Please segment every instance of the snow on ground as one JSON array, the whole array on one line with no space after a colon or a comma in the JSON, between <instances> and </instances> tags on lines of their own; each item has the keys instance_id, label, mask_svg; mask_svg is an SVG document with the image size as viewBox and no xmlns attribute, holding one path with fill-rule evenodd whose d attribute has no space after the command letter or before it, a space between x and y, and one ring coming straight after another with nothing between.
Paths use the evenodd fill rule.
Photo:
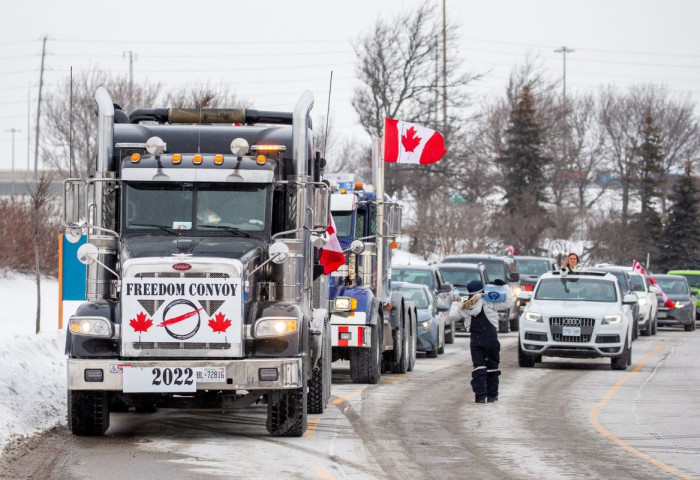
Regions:
<instances>
[{"instance_id":1,"label":"snow on ground","mask_svg":"<svg viewBox=\"0 0 700 480\"><path fill-rule=\"evenodd\" d=\"M36 303L36 286L32 277L14 274L6 278L0 278L0 303L4 312L0 316L0 392L4 392L0 399L0 451L13 438L32 434L65 422L66 414L66 375L64 350L65 330L58 330L58 286L56 280L42 279L42 319L40 333L35 335Z\"/></svg>"}]
</instances>

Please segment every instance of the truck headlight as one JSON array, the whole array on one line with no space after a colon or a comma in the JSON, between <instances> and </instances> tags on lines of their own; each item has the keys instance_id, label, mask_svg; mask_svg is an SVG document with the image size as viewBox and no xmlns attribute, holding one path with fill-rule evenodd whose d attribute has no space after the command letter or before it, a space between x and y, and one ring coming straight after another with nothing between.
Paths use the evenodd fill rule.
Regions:
<instances>
[{"instance_id":1,"label":"truck headlight","mask_svg":"<svg viewBox=\"0 0 700 480\"><path fill-rule=\"evenodd\" d=\"M255 325L254 336L258 338L282 336L295 333L298 329L298 321L296 318L286 317L264 317L259 319Z\"/></svg>"},{"instance_id":2,"label":"truck headlight","mask_svg":"<svg viewBox=\"0 0 700 480\"><path fill-rule=\"evenodd\" d=\"M339 312L355 310L357 307L357 299L350 297L336 297L334 300L334 311L341 311Z\"/></svg>"},{"instance_id":3,"label":"truck headlight","mask_svg":"<svg viewBox=\"0 0 700 480\"><path fill-rule=\"evenodd\" d=\"M543 323L542 317L540 313L532 312L529 311L525 313L525 320L531 321L534 322Z\"/></svg>"},{"instance_id":4,"label":"truck headlight","mask_svg":"<svg viewBox=\"0 0 700 480\"><path fill-rule=\"evenodd\" d=\"M101 317L71 317L69 323L69 330L74 334L86 336L90 336L108 338L112 338L114 329L112 323L108 319Z\"/></svg>"},{"instance_id":5,"label":"truck headlight","mask_svg":"<svg viewBox=\"0 0 700 480\"><path fill-rule=\"evenodd\" d=\"M616 314L614 315L608 315L603 318L602 323L603 325L608 324L616 324L621 322L622 315Z\"/></svg>"}]
</instances>

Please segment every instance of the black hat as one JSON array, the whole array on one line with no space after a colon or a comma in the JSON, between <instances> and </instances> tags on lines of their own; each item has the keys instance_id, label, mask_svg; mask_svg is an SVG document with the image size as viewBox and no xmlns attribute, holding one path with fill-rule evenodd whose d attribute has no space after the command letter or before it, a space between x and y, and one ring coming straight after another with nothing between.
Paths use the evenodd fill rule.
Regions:
<instances>
[{"instance_id":1,"label":"black hat","mask_svg":"<svg viewBox=\"0 0 700 480\"><path fill-rule=\"evenodd\" d=\"M467 289L470 296L483 290L483 285L481 281L477 280L473 280L467 283Z\"/></svg>"}]
</instances>

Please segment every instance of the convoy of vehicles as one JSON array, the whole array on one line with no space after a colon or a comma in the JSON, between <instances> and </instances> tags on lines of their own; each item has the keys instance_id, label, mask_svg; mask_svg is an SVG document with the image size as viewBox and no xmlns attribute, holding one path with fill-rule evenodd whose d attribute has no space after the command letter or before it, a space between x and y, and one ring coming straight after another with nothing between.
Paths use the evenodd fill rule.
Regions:
<instances>
[{"instance_id":1,"label":"convoy of vehicles","mask_svg":"<svg viewBox=\"0 0 700 480\"><path fill-rule=\"evenodd\" d=\"M467 284L473 280L480 280L484 286L489 283L489 278L484 265L475 263L445 263L436 265L436 266L446 281L453 285L454 288L455 300L462 300L466 298L467 288ZM466 331L463 320L459 320L455 325L455 331Z\"/></svg>"},{"instance_id":2,"label":"convoy of vehicles","mask_svg":"<svg viewBox=\"0 0 700 480\"><path fill-rule=\"evenodd\" d=\"M609 357L613 370L624 370L631 364L633 319L630 309L624 307L637 303L637 298L631 294L623 295L616 279L612 274L600 272L587 272L571 273L563 278L556 272L543 274L536 286L530 301L520 319L518 361L520 367L532 367L545 356L572 358L588 358Z\"/></svg>"},{"instance_id":3,"label":"convoy of vehicles","mask_svg":"<svg viewBox=\"0 0 700 480\"><path fill-rule=\"evenodd\" d=\"M446 341L446 326L445 321L449 307L439 304L435 295L425 285L421 284L392 281L392 288L403 293L405 299L414 303L417 311L417 351L425 353L427 358L435 358L440 354L444 354Z\"/></svg>"}]
</instances>

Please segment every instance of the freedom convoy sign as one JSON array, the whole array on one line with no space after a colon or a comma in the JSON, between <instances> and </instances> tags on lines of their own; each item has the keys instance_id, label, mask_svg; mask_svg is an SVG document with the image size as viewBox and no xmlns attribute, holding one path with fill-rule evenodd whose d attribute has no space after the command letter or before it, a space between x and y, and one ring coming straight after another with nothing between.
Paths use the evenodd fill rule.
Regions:
<instances>
[{"instance_id":1,"label":"freedom convoy sign","mask_svg":"<svg viewBox=\"0 0 700 480\"><path fill-rule=\"evenodd\" d=\"M212 279L203 278L193 279L184 278L168 280L155 278L125 278L122 285L122 309L124 321L122 328L124 342L185 342L241 344L242 295L240 279L230 278L224 279L220 278Z\"/></svg>"}]
</instances>

